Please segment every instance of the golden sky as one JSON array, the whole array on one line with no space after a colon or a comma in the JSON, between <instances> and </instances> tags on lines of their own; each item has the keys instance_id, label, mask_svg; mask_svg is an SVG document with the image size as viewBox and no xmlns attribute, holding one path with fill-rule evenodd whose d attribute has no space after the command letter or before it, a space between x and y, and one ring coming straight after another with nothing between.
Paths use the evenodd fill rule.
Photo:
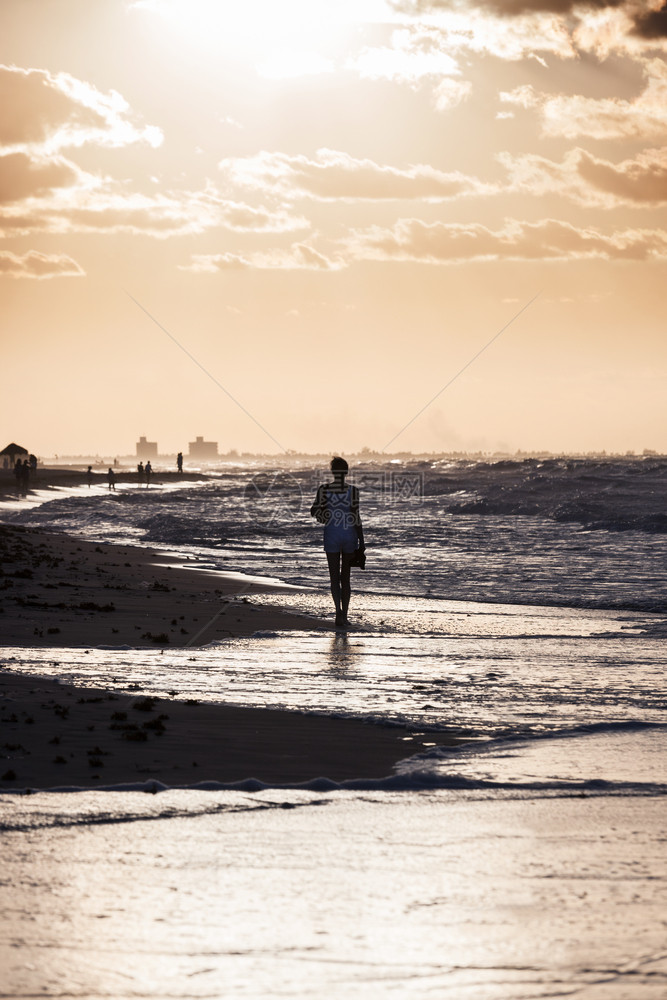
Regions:
<instances>
[{"instance_id":1,"label":"golden sky","mask_svg":"<svg viewBox=\"0 0 667 1000\"><path fill-rule=\"evenodd\" d=\"M2 0L0 7L0 164L3 381L0 408L1 435L41 454L130 454L140 433L174 453L200 433L226 450L348 452L362 448L401 450L667 450L667 55L667 4L642 0L484 0ZM439 396L440 390L508 323L503 333Z\"/></svg>"}]
</instances>

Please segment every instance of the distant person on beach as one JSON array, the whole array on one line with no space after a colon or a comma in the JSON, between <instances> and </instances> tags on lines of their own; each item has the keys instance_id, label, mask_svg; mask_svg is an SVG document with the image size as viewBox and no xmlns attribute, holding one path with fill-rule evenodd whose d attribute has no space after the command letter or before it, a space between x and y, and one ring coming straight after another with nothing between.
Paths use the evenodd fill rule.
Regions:
<instances>
[{"instance_id":1,"label":"distant person on beach","mask_svg":"<svg viewBox=\"0 0 667 1000\"><path fill-rule=\"evenodd\" d=\"M109 467L107 475L108 479L108 486L109 490L115 490L115 473L112 467Z\"/></svg>"},{"instance_id":2,"label":"distant person on beach","mask_svg":"<svg viewBox=\"0 0 667 1000\"><path fill-rule=\"evenodd\" d=\"M30 468L32 473L36 473L37 467L38 462L36 457L34 454L30 454L29 459Z\"/></svg>"},{"instance_id":3,"label":"distant person on beach","mask_svg":"<svg viewBox=\"0 0 667 1000\"><path fill-rule=\"evenodd\" d=\"M87 484L90 489L91 483L92 485L93 477L92 466L88 465L86 474Z\"/></svg>"},{"instance_id":4,"label":"distant person on beach","mask_svg":"<svg viewBox=\"0 0 667 1000\"><path fill-rule=\"evenodd\" d=\"M137 471L139 482L143 484L144 478L144 469L143 462L139 462L137 466Z\"/></svg>"},{"instance_id":5,"label":"distant person on beach","mask_svg":"<svg viewBox=\"0 0 667 1000\"><path fill-rule=\"evenodd\" d=\"M152 473L152 467L149 459L146 464L144 471L145 475L146 485L148 487L150 482L150 478Z\"/></svg>"},{"instance_id":6,"label":"distant person on beach","mask_svg":"<svg viewBox=\"0 0 667 1000\"><path fill-rule=\"evenodd\" d=\"M21 486L22 492L27 493L29 486L31 469L27 459L23 461L21 469Z\"/></svg>"},{"instance_id":7,"label":"distant person on beach","mask_svg":"<svg viewBox=\"0 0 667 1000\"><path fill-rule=\"evenodd\" d=\"M180 475L183 471L183 457L182 452L179 452L177 456L177 470Z\"/></svg>"},{"instance_id":8,"label":"distant person on beach","mask_svg":"<svg viewBox=\"0 0 667 1000\"><path fill-rule=\"evenodd\" d=\"M350 572L353 561L358 558L363 567L365 547L362 524L359 511L359 492L356 486L346 486L345 478L349 470L348 464L342 457L333 457L330 467L334 477L333 482L322 485L318 488L314 504L311 508L311 515L324 525L324 549L326 553L330 576L331 590L336 612L335 625L344 627L349 624L347 616L351 593Z\"/></svg>"}]
</instances>

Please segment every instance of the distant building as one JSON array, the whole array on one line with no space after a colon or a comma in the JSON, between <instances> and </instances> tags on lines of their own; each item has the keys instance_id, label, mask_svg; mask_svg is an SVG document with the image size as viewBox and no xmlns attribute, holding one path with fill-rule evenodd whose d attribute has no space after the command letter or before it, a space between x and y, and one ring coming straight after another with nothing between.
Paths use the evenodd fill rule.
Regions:
<instances>
[{"instance_id":1,"label":"distant building","mask_svg":"<svg viewBox=\"0 0 667 1000\"><path fill-rule=\"evenodd\" d=\"M218 443L211 441L204 441L202 436L198 436L194 442L189 442L189 457L196 459L213 459L218 458Z\"/></svg>"},{"instance_id":2,"label":"distant building","mask_svg":"<svg viewBox=\"0 0 667 1000\"><path fill-rule=\"evenodd\" d=\"M140 459L153 459L158 457L158 446L157 442L153 442L147 441L146 437L142 436L136 444L136 457Z\"/></svg>"}]
</instances>

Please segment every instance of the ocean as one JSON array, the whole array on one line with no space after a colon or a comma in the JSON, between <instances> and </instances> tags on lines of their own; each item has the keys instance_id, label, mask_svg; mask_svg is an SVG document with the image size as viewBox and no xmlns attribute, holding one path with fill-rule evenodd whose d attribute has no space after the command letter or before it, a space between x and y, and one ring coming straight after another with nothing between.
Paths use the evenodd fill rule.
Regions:
<instances>
[{"instance_id":1,"label":"ocean","mask_svg":"<svg viewBox=\"0 0 667 1000\"><path fill-rule=\"evenodd\" d=\"M667 612L667 461L661 458L482 461L453 460L368 462L353 469L349 481L359 486L369 560L362 587L364 592L502 603ZM96 540L139 543L192 557L220 570L275 577L297 587L321 588L328 580L321 548L321 529L308 513L318 484L331 478L326 469L281 459L279 465L259 461L223 467L214 481L164 487L80 490L27 511L18 503L1 515L3 520L66 531Z\"/></svg>"},{"instance_id":2,"label":"ocean","mask_svg":"<svg viewBox=\"0 0 667 1000\"><path fill-rule=\"evenodd\" d=\"M199 483L52 491L47 503L6 505L1 520L98 540L146 545L170 562L237 574L240 601L281 604L332 625L330 630L266 632L192 648L4 649L4 667L82 684L256 706L363 719L370 724L411 725L414 737L392 777L334 783L324 774L297 788L272 788L255 780L168 790L154 782L72 795L1 796L4 836L21 890L18 922L32 949L44 956L29 923L31 879L43 884L54 913L63 921L73 893L54 857L68 850L81 916L71 927L76 955L72 979L65 937L51 930L50 946L61 963L60 991L74 996L273 996L452 997L456 1000L504 1000L571 994L586 1000L657 1000L666 990L664 826L667 773L664 673L667 662L667 462L663 458L371 461L355 466L350 480L360 487L368 569L354 571L349 632L334 631L321 529L308 514L315 491L328 472L299 459L227 463ZM13 997L52 989L35 972L18 970L12 950ZM279 595L253 591L257 577L290 585ZM459 748L437 747L437 731L465 737ZM167 923L147 927L146 898ZM109 956L96 964L82 960L94 946ZM46 868L38 877L28 859L28 847ZM124 898L109 892L109 878L119 879ZM96 888L85 880L101 864ZM92 919L98 909L110 934Z\"/></svg>"}]
</instances>

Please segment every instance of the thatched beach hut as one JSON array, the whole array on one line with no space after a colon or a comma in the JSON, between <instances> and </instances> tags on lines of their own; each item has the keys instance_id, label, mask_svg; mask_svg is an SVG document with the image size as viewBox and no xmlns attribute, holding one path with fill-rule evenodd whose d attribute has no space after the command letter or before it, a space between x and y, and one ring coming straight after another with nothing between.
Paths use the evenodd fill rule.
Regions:
<instances>
[{"instance_id":1,"label":"thatched beach hut","mask_svg":"<svg viewBox=\"0 0 667 1000\"><path fill-rule=\"evenodd\" d=\"M13 468L18 458L22 460L28 457L28 450L25 448L15 443L9 443L0 453L0 460L4 469Z\"/></svg>"}]
</instances>

